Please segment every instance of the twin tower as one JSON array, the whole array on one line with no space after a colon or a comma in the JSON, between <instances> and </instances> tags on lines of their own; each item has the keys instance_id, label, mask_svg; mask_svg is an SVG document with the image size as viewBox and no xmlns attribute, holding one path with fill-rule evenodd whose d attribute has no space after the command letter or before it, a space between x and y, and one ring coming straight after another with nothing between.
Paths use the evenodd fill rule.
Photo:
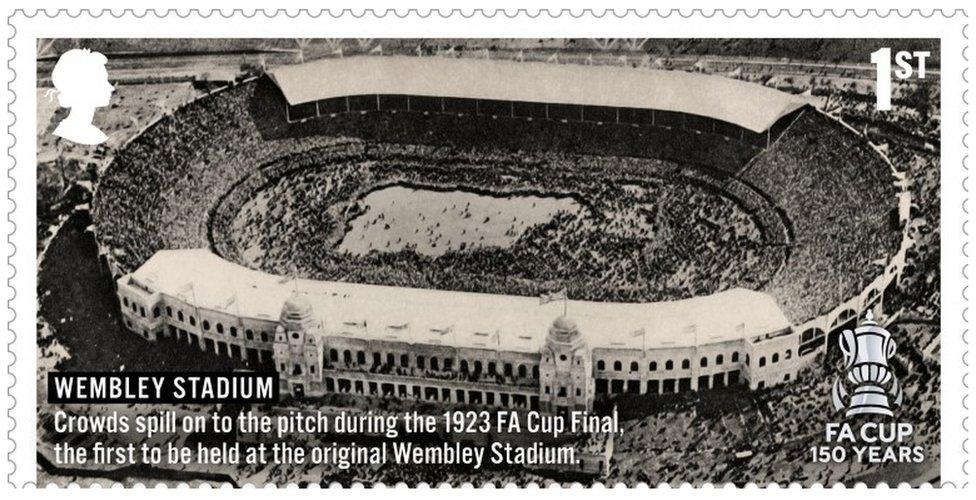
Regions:
<instances>
[{"instance_id":1,"label":"twin tower","mask_svg":"<svg viewBox=\"0 0 976 500\"><path fill-rule=\"evenodd\" d=\"M552 323L538 353L530 353L480 348L415 343L369 338L355 338L329 331L317 317L311 304L305 296L295 293L283 303L275 338L274 355L283 391L296 395L321 395L334 391L340 385L333 381L354 380L347 392L365 395L403 396L447 403L466 403L487 406L535 409L552 412L592 409L595 392L591 350L575 322L566 316L560 316ZM478 375L460 371L472 366L489 366L489 373ZM441 359L437 373L431 373L433 358Z\"/></svg>"}]
</instances>

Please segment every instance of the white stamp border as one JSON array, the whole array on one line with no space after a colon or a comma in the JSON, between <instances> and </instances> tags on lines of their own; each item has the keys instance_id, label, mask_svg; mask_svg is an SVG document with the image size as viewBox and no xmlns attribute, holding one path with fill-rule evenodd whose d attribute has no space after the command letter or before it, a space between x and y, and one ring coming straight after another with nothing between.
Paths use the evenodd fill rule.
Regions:
<instances>
[{"instance_id":1,"label":"white stamp border","mask_svg":"<svg viewBox=\"0 0 976 500\"><path fill-rule=\"evenodd\" d=\"M82 38L92 33L92 21L99 20L99 37L238 37L242 32L253 38L306 36L352 38L366 34L376 37L584 37L621 36L688 37L703 33L710 37L824 37L940 38L942 56L941 219L942 323L941 327L942 486L968 487L970 470L970 409L969 297L969 134L971 125L969 117L969 23L966 10L785 10L590 10L403 10L181 10L62 10L13 11L7 18L8 74L7 180L9 184L4 210L9 227L5 252L8 274L4 295L10 315L6 326L10 336L6 346L6 438L0 446L7 458L7 484L17 488L33 485L36 444L36 389L29 375L36 374L36 341L32 333L36 319L36 254L17 250L36 247L35 214L27 211L33 201L36 171L27 168L36 158L36 111L33 99L16 97L32 95L36 86L35 37ZM946 147L958 143L958 150Z\"/></svg>"}]
</instances>

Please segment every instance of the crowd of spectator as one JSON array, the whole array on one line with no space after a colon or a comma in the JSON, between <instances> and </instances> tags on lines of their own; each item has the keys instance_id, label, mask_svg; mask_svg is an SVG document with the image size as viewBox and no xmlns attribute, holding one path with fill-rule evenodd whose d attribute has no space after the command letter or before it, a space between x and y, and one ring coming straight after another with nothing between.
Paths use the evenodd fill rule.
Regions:
<instances>
[{"instance_id":1,"label":"crowd of spectator","mask_svg":"<svg viewBox=\"0 0 976 500\"><path fill-rule=\"evenodd\" d=\"M900 285L888 299L897 308L904 308L909 317L936 322L940 316L940 265L941 247L939 141L941 130L938 115L938 100L930 95L935 92L932 88L924 87L904 92L913 97L897 100L893 110L882 115L871 103L845 93L836 99L838 115L847 122L864 131L868 138L881 146L896 167L905 172L912 200L911 211L907 229L913 244L906 256L906 268L902 275Z\"/></svg>"},{"instance_id":2,"label":"crowd of spectator","mask_svg":"<svg viewBox=\"0 0 976 500\"><path fill-rule=\"evenodd\" d=\"M739 203L721 191L723 181L668 162L630 158L615 159L554 153L461 151L453 148L372 144L355 150L327 148L287 157L264 168L236 186L217 209L213 231L215 247L224 256L274 273L392 285L528 295L565 287L574 299L646 301L692 297L738 286L756 287L765 281L785 255L781 248L765 243L763 229L746 208L771 211L757 199ZM389 185L407 185L421 188L472 190L497 196L529 194L576 197L585 208L576 213L562 211L549 221L530 227L508 247L489 246L454 249L436 257L409 250L385 251L379 249L362 256L339 252L336 248L352 219L359 215L356 201L374 190ZM483 220L465 221L468 230L477 231Z\"/></svg>"},{"instance_id":3,"label":"crowd of spectator","mask_svg":"<svg viewBox=\"0 0 976 500\"><path fill-rule=\"evenodd\" d=\"M507 151L484 144L482 148L376 143L325 134L270 138L263 134L250 101L258 85L250 82L191 103L160 120L123 149L100 182L93 209L101 242L113 249L124 269L133 269L161 248L211 247L225 257L273 273L391 285L530 295L567 287L571 297L590 300L651 301L687 298L735 287L768 290L778 297L792 317L805 320L851 296L878 272L900 236L887 219L895 203L895 188L889 167L852 132L815 112L805 112L771 148L758 156L734 178L714 169L686 167L668 160L582 155L549 151ZM576 213L561 212L547 222L529 227L508 247L476 246L432 256L405 249L357 256L335 251L356 209L356 201L373 190L394 184L487 192L493 195L543 194L575 197L585 208Z\"/></svg>"},{"instance_id":4,"label":"crowd of spectator","mask_svg":"<svg viewBox=\"0 0 976 500\"><path fill-rule=\"evenodd\" d=\"M217 97L208 96L191 102L172 113L166 114L119 151L115 159L99 180L92 207L100 242L114 251L116 260L125 270L135 269L161 248L199 248L208 246L208 208L237 181L267 162L293 153L342 143L341 139L326 137L266 140L260 133L249 112L250 87L241 85L219 93Z\"/></svg>"},{"instance_id":5,"label":"crowd of spectator","mask_svg":"<svg viewBox=\"0 0 976 500\"><path fill-rule=\"evenodd\" d=\"M809 111L799 117L778 141L744 167L739 176L773 199L789 217L793 227L794 235L786 265L773 277L766 290L773 294L792 318L802 320L817 317L861 292L865 286L882 273L901 242L902 234L896 218L898 189L892 169L859 135L821 113Z\"/></svg>"}]
</instances>

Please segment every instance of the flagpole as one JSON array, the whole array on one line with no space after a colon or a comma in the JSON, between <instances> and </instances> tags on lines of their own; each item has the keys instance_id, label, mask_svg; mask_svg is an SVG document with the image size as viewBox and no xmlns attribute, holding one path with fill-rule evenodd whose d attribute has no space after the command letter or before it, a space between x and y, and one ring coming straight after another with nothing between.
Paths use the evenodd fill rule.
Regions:
<instances>
[{"instance_id":1,"label":"flagpole","mask_svg":"<svg viewBox=\"0 0 976 500\"><path fill-rule=\"evenodd\" d=\"M500 331L496 330L495 334L496 340L496 359L499 364L501 364L500 340ZM497 376L498 369L496 366L496 371L495 375Z\"/></svg>"}]
</instances>

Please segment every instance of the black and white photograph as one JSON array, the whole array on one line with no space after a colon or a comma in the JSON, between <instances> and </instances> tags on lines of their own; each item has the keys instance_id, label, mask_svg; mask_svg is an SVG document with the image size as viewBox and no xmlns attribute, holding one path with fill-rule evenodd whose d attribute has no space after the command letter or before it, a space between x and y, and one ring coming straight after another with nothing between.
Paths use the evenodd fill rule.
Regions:
<instances>
[{"instance_id":1,"label":"black and white photograph","mask_svg":"<svg viewBox=\"0 0 976 500\"><path fill-rule=\"evenodd\" d=\"M941 484L941 50L939 39L831 38L93 38L37 40L36 99L37 484L381 485L680 484Z\"/></svg>"}]
</instances>

